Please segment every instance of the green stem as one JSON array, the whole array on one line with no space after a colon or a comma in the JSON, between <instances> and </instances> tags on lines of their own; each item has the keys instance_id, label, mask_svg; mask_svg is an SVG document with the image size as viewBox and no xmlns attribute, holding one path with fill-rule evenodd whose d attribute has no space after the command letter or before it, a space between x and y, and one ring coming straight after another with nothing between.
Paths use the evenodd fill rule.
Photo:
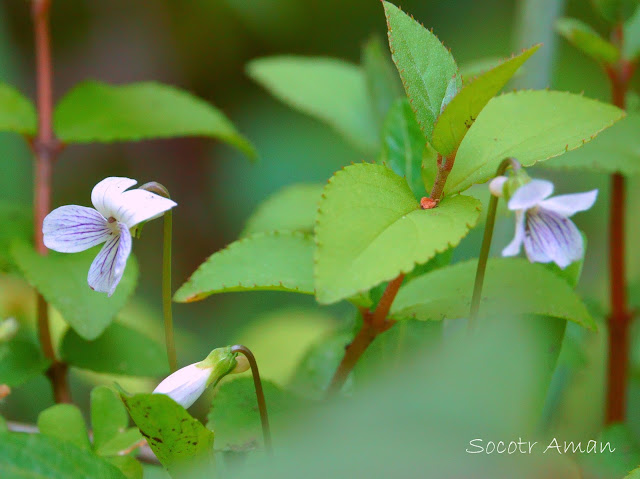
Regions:
<instances>
[{"instance_id":1,"label":"green stem","mask_svg":"<svg viewBox=\"0 0 640 479\"><path fill-rule=\"evenodd\" d=\"M484 233L483 240L479 257L470 309L468 326L471 330L474 326L479 310L486 268L490 250L494 228L498 202L499 198L491 194L490 199ZM520 168L519 162L511 158L507 158L501 163L496 172L496 177L504 174L507 168L511 167L515 170Z\"/></svg>"},{"instance_id":2,"label":"green stem","mask_svg":"<svg viewBox=\"0 0 640 479\"><path fill-rule=\"evenodd\" d=\"M234 345L231 349L232 352L243 354L247 359L251 368L259 411L261 422L265 448L270 455L272 452L272 441L269 421L265 398L256 359L250 349L242 345Z\"/></svg>"}]
</instances>

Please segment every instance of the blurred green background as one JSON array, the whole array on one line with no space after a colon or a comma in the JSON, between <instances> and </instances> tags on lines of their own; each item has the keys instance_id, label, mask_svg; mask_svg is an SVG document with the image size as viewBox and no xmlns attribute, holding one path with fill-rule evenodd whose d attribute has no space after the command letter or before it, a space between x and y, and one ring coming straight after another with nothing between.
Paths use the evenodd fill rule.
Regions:
<instances>
[{"instance_id":1,"label":"blurred green background","mask_svg":"<svg viewBox=\"0 0 640 479\"><path fill-rule=\"evenodd\" d=\"M198 138L109 145L74 146L63 152L55 169L53 204L89 205L91 188L105 176L129 176L143 183L154 179L166 185L179 206L174 214L174 287L180 286L205 258L235 239L255 206L284 185L299 182L324 182L341 166L364 159L329 128L285 107L248 79L243 67L253 58L278 54L329 56L359 62L361 45L373 34L384 36L387 29L379 0L112 0L108 2L81 0L54 0L52 22L56 99L79 81L92 78L115 83L155 80L182 87L219 106L260 150L260 162L253 164L229 148ZM398 4L436 32L461 64L486 57L506 56L526 45L545 40L545 48L517 80L519 87L548 87L575 92L608 101L607 81L594 63L553 34L545 18L556 8L584 20L603 33L606 28L586 0L532 2L539 7L527 11L518 0L404 0ZM255 349L266 377L284 381L306 346L347 321L352 311L347 307L317 308L312 298L280 293L233 293L174 307L175 322L180 331L180 362L186 364L203 358L212 348L242 341ZM601 192L595 207L575 220L588 236L587 258L579 290L603 307L607 306L606 234L608 179L600 174L551 172L540 169L533 173L554 180L559 194L598 188ZM587 361L578 372L570 394L563 395L559 408L560 427L573 428L586 435L598 429L601 420L605 337L603 332L579 339L587 352ZM0 3L0 81L8 81L33 98L33 43L28 1L6 0ZM161 223L145 226L144 237L133 245L140 264L141 278L134 303L124 314L161 329ZM32 159L21 139L4 133L0 137L0 199L32 203ZM11 396L6 406L10 416L30 422L52 400L44 379L33 381ZM0 315L28 315L23 306L31 297L27 288L13 277L1 280ZM640 205L637 181L633 180L629 190L629 278L637 277L640 255L634 240L640 229L635 213ZM513 219L503 215L498 220L493 252L497 255L513 234ZM477 227L456 252L457 259L478 255L482 229ZM87 376L72 372L72 382L79 402L86 405ZM585 394L591 399L577 411L571 397L583 400ZM473 191L486 202L486 187L475 187ZM632 423L640 425L640 414L631 408ZM637 381L631 392L637 400L640 392Z\"/></svg>"}]
</instances>

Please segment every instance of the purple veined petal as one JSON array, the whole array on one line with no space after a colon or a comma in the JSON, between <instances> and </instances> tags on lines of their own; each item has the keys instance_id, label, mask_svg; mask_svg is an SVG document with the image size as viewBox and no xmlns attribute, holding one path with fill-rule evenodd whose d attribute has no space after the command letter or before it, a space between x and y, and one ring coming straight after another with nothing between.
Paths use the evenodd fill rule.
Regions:
<instances>
[{"instance_id":1,"label":"purple veined petal","mask_svg":"<svg viewBox=\"0 0 640 479\"><path fill-rule=\"evenodd\" d=\"M590 209L594 204L597 198L598 189L583 193L561 195L546 199L538 204L543 208L554 212L562 216L569 217L578 212Z\"/></svg>"},{"instance_id":2,"label":"purple veined petal","mask_svg":"<svg viewBox=\"0 0 640 479\"><path fill-rule=\"evenodd\" d=\"M504 193L503 194L504 185L508 179L506 176L498 176L490 181L489 186L490 193L494 196L499 197L503 197Z\"/></svg>"},{"instance_id":3,"label":"purple veined petal","mask_svg":"<svg viewBox=\"0 0 640 479\"><path fill-rule=\"evenodd\" d=\"M573 222L567 218L556 213L542 208L527 213L525 243L525 250L530 261L535 262L547 263L553 261L562 269L581 258L584 253L582 236Z\"/></svg>"},{"instance_id":4,"label":"purple veined petal","mask_svg":"<svg viewBox=\"0 0 640 479\"><path fill-rule=\"evenodd\" d=\"M113 215L119 222L124 223L130 228L144 221L147 221L158 217L168 210L178 205L171 200L145 190L134 189L113 197L108 198L107 202L113 213Z\"/></svg>"},{"instance_id":5,"label":"purple veined petal","mask_svg":"<svg viewBox=\"0 0 640 479\"><path fill-rule=\"evenodd\" d=\"M554 185L550 181L535 179L517 189L509 200L508 207L511 210L529 209L535 206L553 193Z\"/></svg>"},{"instance_id":6,"label":"purple veined petal","mask_svg":"<svg viewBox=\"0 0 640 479\"><path fill-rule=\"evenodd\" d=\"M57 208L47 215L43 222L43 240L46 247L52 250L65 253L71 253L80 252L107 241L113 234L105 218L96 209L74 205L68 205Z\"/></svg>"},{"instance_id":7,"label":"purple veined petal","mask_svg":"<svg viewBox=\"0 0 640 479\"><path fill-rule=\"evenodd\" d=\"M108 240L94 260L89 270L88 279L88 284L93 290L106 293L111 296L115 290L123 275L128 257L130 256L132 239L128 227L122 223L117 223L120 233L119 235L115 234Z\"/></svg>"},{"instance_id":8,"label":"purple veined petal","mask_svg":"<svg viewBox=\"0 0 640 479\"><path fill-rule=\"evenodd\" d=\"M520 254L521 247L525 237L525 215L524 211L516 211L515 215L516 219L515 224L515 234L514 238L511 243L504 248L502 252L502 256L514 256Z\"/></svg>"},{"instance_id":9,"label":"purple veined petal","mask_svg":"<svg viewBox=\"0 0 640 479\"><path fill-rule=\"evenodd\" d=\"M114 215L110 205L113 199L118 197L127 189L135 185L138 181L124 177L109 177L99 182L93 189L91 195L91 201L95 208L106 218L114 217Z\"/></svg>"}]
</instances>

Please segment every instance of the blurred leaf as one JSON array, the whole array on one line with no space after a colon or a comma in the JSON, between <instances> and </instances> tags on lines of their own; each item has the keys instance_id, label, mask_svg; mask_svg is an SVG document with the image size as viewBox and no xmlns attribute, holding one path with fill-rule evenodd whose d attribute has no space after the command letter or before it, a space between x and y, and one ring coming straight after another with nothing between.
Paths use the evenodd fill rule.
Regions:
<instances>
[{"instance_id":1,"label":"blurred leaf","mask_svg":"<svg viewBox=\"0 0 640 479\"><path fill-rule=\"evenodd\" d=\"M142 465L136 458L129 455L124 456L114 456L103 458L108 462L118 468L124 475L128 479L143 479L144 474Z\"/></svg>"},{"instance_id":2,"label":"blurred leaf","mask_svg":"<svg viewBox=\"0 0 640 479\"><path fill-rule=\"evenodd\" d=\"M493 177L497 168L504 158L515 157L525 167L562 154L570 150L578 148L595 137L600 132L625 116L623 111L611 105L585 98L580 95L555 91L541 90L509 93L493 98L482 111L460 145L454 165L445 187L445 194L463 191L474 184L482 183Z\"/></svg>"},{"instance_id":3,"label":"blurred leaf","mask_svg":"<svg viewBox=\"0 0 640 479\"><path fill-rule=\"evenodd\" d=\"M640 7L635 12L635 13L624 25L624 33L623 56L629 60L636 60L640 53Z\"/></svg>"},{"instance_id":4,"label":"blurred leaf","mask_svg":"<svg viewBox=\"0 0 640 479\"><path fill-rule=\"evenodd\" d=\"M634 12L640 3L640 0L591 0L597 12L605 19L613 24L618 22L627 20Z\"/></svg>"},{"instance_id":5,"label":"blurred leaf","mask_svg":"<svg viewBox=\"0 0 640 479\"><path fill-rule=\"evenodd\" d=\"M37 426L41 433L55 439L69 442L82 449L89 450L91 449L86 425L81 412L75 405L67 404L57 404L41 412L38 417Z\"/></svg>"},{"instance_id":6,"label":"blurred leaf","mask_svg":"<svg viewBox=\"0 0 640 479\"><path fill-rule=\"evenodd\" d=\"M13 258L29 283L41 293L48 303L55 307L69 325L83 338L89 340L95 339L107 328L121 308L126 304L136 287L138 276L137 262L132 254L129 258L123 277L115 293L111 296L91 290L87 282L89 268L97 252L97 247L84 252L69 254L51 252L46 256L41 256L30 247L22 244L13 244L12 249Z\"/></svg>"},{"instance_id":7,"label":"blurred leaf","mask_svg":"<svg viewBox=\"0 0 640 479\"><path fill-rule=\"evenodd\" d=\"M91 421L93 432L93 440L94 448L98 450L126 429L129 423L128 415L125 407L116 392L105 386L97 386L91 392Z\"/></svg>"},{"instance_id":8,"label":"blurred leaf","mask_svg":"<svg viewBox=\"0 0 640 479\"><path fill-rule=\"evenodd\" d=\"M571 170L575 169L607 173L621 173L627 176L634 176L640 173L640 136L638 132L640 128L640 113L632 112L608 129L604 131L595 139L577 150L568 152L561 157L549 162L545 162L542 166L553 169L564 169Z\"/></svg>"},{"instance_id":9,"label":"blurred leaf","mask_svg":"<svg viewBox=\"0 0 640 479\"><path fill-rule=\"evenodd\" d=\"M415 115L407 99L403 97L394 103L384 123L382 134L382 149L380 161L388 166L398 175L404 177L416 197L420 198L426 195L425 187L421 174L422 170L423 154L425 147L425 139L416 120Z\"/></svg>"},{"instance_id":10,"label":"blurred leaf","mask_svg":"<svg viewBox=\"0 0 640 479\"><path fill-rule=\"evenodd\" d=\"M0 343L0 384L5 384L11 387L16 387L37 376L45 372L50 363L43 355L40 349L35 345L29 342L15 339L6 343Z\"/></svg>"},{"instance_id":11,"label":"blurred leaf","mask_svg":"<svg viewBox=\"0 0 640 479\"><path fill-rule=\"evenodd\" d=\"M8 433L9 431L7 422L5 418L1 416L0 417L0 435L3 434Z\"/></svg>"},{"instance_id":12,"label":"blurred leaf","mask_svg":"<svg viewBox=\"0 0 640 479\"><path fill-rule=\"evenodd\" d=\"M2 479L65 479L81 477L95 479L125 479L122 473L114 466L106 462L97 456L66 441L62 441L40 434L31 434L11 433L3 436L0 442L0 471L2 471Z\"/></svg>"},{"instance_id":13,"label":"blurred leaf","mask_svg":"<svg viewBox=\"0 0 640 479\"><path fill-rule=\"evenodd\" d=\"M294 184L285 187L269 197L262 203L258 207L247 221L241 237L246 237L259 232L284 231L297 231L311 234L313 231L318 205L324 186L323 184Z\"/></svg>"},{"instance_id":14,"label":"blurred leaf","mask_svg":"<svg viewBox=\"0 0 640 479\"><path fill-rule=\"evenodd\" d=\"M400 177L384 166L363 163L349 166L336 173L325 188L324 196L320 204L316 228L315 283L318 301L325 304L332 303L370 289L382 282L391 280L401 273L408 273L418 264L425 263L437 254L457 244L477 221L481 204L474 198L463 196L445 198L438 207L430 210L421 209L404 179Z\"/></svg>"},{"instance_id":15,"label":"blurred leaf","mask_svg":"<svg viewBox=\"0 0 640 479\"><path fill-rule=\"evenodd\" d=\"M402 86L396 70L386 46L378 36L373 36L367 41L362 51L362 64L366 77L369 96L380 123L383 123L393 103L399 98L404 96Z\"/></svg>"},{"instance_id":16,"label":"blurred leaf","mask_svg":"<svg viewBox=\"0 0 640 479\"><path fill-rule=\"evenodd\" d=\"M215 431L217 438L217 448L224 450L245 450L263 446L262 428L256 401L256 395L252 378L246 377L241 377L222 384L216 392L208 417L207 427ZM275 437L279 435L279 431L286 427L287 421L298 411L309 405L310 401L298 397L269 381L263 381L263 388L271 426Z\"/></svg>"},{"instance_id":17,"label":"blurred leaf","mask_svg":"<svg viewBox=\"0 0 640 479\"><path fill-rule=\"evenodd\" d=\"M536 45L509 59L466 84L449 103L436 121L433 131L432 146L445 157L449 157L455 152L480 113L491 99L500 91L522 65L539 49L540 45Z\"/></svg>"},{"instance_id":18,"label":"blurred leaf","mask_svg":"<svg viewBox=\"0 0 640 479\"><path fill-rule=\"evenodd\" d=\"M214 438L214 433L207 429L181 406L164 394L138 394L130 397L121 396L131 416L160 462L167 468L174 479L181 479L191 477L192 470L207 466L213 474L214 458L213 448Z\"/></svg>"},{"instance_id":19,"label":"blurred leaf","mask_svg":"<svg viewBox=\"0 0 640 479\"><path fill-rule=\"evenodd\" d=\"M122 375L154 377L168 374L168 366L166 353L163 346L143 333L114 321L96 340L87 340L72 330L68 330L62 341L60 354L64 361L75 367L102 373L106 373Z\"/></svg>"},{"instance_id":20,"label":"blurred leaf","mask_svg":"<svg viewBox=\"0 0 640 479\"><path fill-rule=\"evenodd\" d=\"M3 226L0 229L0 272L12 272L16 267L10 251L12 242L32 243L33 231L33 216L30 208L8 202L0 201L0 222Z\"/></svg>"},{"instance_id":21,"label":"blurred leaf","mask_svg":"<svg viewBox=\"0 0 640 479\"><path fill-rule=\"evenodd\" d=\"M314 246L311 237L302 233L277 231L266 233L258 233L235 242L209 257L178 290L173 297L176 302L189 302L201 300L212 294L227 292L259 290L288 291L309 294L313 294L312 259Z\"/></svg>"},{"instance_id":22,"label":"blurred leaf","mask_svg":"<svg viewBox=\"0 0 640 479\"><path fill-rule=\"evenodd\" d=\"M556 29L559 34L576 47L592 58L599 62L606 64L614 63L619 59L620 53L618 49L611 43L603 38L590 26L579 20L572 18L559 18L556 23Z\"/></svg>"},{"instance_id":23,"label":"blurred leaf","mask_svg":"<svg viewBox=\"0 0 640 479\"><path fill-rule=\"evenodd\" d=\"M119 86L115 86L92 81L87 81L73 88L57 105L54 117L55 130L60 139L66 143L78 143L132 141L157 138L168 138L184 136L200 136L216 138L237 148L251 158L256 158L255 148L244 138L240 135L226 116L214 106L187 92L168 85L150 82L145 82Z\"/></svg>"},{"instance_id":24,"label":"blurred leaf","mask_svg":"<svg viewBox=\"0 0 640 479\"><path fill-rule=\"evenodd\" d=\"M130 428L120 433L104 444L100 447L96 449L96 453L102 456L118 456L123 455L123 452L129 450L143 439L138 429L139 428Z\"/></svg>"},{"instance_id":25,"label":"blurred leaf","mask_svg":"<svg viewBox=\"0 0 640 479\"><path fill-rule=\"evenodd\" d=\"M0 83L0 131L7 131L27 135L35 135L37 128L37 118L35 108L32 102L24 96L16 89L8 84Z\"/></svg>"},{"instance_id":26,"label":"blurred leaf","mask_svg":"<svg viewBox=\"0 0 640 479\"><path fill-rule=\"evenodd\" d=\"M279 99L293 108L318 119L329 125L364 152L373 154L378 148L378 129L373 116L372 105L368 98L367 83L363 70L358 66L336 59L284 56L258 59L250 62L247 69L249 75L258 83Z\"/></svg>"},{"instance_id":27,"label":"blurred leaf","mask_svg":"<svg viewBox=\"0 0 640 479\"><path fill-rule=\"evenodd\" d=\"M596 324L581 300L565 280L541 265L517 258L495 258L488 261L481 302L480 311L483 316L500 313L512 315L533 314L555 317L573 321L592 330L597 330ZM418 278L402 286L391 308L391 314L397 318L432 320L463 318L468 316L477 265L477 261L472 260L439 269Z\"/></svg>"},{"instance_id":28,"label":"blurred leaf","mask_svg":"<svg viewBox=\"0 0 640 479\"><path fill-rule=\"evenodd\" d=\"M584 470L588 472L588 477L606 479L614 477L622 477L640 464L640 449L630 428L623 424L613 424L602 431L597 440L591 440L582 444L583 450L592 452L580 454L580 463ZM608 449L606 443L611 443ZM605 450L601 450L604 445Z\"/></svg>"},{"instance_id":29,"label":"blurred leaf","mask_svg":"<svg viewBox=\"0 0 640 479\"><path fill-rule=\"evenodd\" d=\"M430 141L435 121L440 114L442 104L449 84L453 78L459 88L461 81L455 61L448 49L442 44L434 34L390 3L383 1L389 32L389 42L393 58L401 77L412 107L416 114L416 118L426 138Z\"/></svg>"}]
</instances>

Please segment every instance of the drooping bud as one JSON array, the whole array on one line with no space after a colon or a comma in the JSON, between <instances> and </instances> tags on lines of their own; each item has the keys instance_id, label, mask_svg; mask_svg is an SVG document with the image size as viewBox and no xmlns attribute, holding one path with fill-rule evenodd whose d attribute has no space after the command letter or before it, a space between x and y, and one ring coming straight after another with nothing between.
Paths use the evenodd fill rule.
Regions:
<instances>
[{"instance_id":1,"label":"drooping bud","mask_svg":"<svg viewBox=\"0 0 640 479\"><path fill-rule=\"evenodd\" d=\"M489 189L492 195L502 198L503 196L507 202L515 192L521 187L531 181L531 179L527 173L521 168L514 170L510 170L508 176L499 176L490 181L489 185Z\"/></svg>"}]
</instances>

